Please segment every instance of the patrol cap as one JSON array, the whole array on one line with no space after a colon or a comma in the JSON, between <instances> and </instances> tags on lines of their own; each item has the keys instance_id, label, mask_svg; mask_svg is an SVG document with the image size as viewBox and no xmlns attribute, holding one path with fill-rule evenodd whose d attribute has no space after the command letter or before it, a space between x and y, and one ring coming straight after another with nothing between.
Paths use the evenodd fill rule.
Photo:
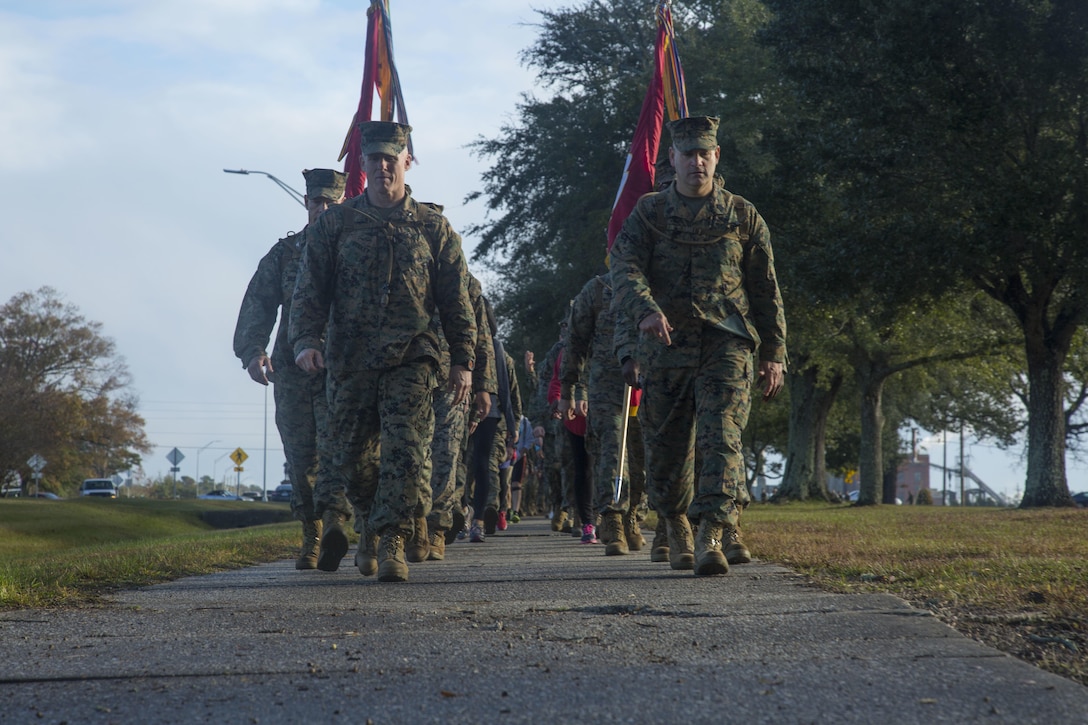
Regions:
<instances>
[{"instance_id":1,"label":"patrol cap","mask_svg":"<svg viewBox=\"0 0 1088 725\"><path fill-rule=\"evenodd\" d=\"M302 172L306 182L306 195L311 199L322 197L332 201L339 201L344 194L346 182L346 174L332 169L317 168L319 169L307 169Z\"/></svg>"},{"instance_id":2,"label":"patrol cap","mask_svg":"<svg viewBox=\"0 0 1088 725\"><path fill-rule=\"evenodd\" d=\"M361 139L361 154L366 155L378 153L396 157L408 146L409 136L412 130L412 126L386 121L367 121L359 124Z\"/></svg>"},{"instance_id":3,"label":"patrol cap","mask_svg":"<svg viewBox=\"0 0 1088 725\"><path fill-rule=\"evenodd\" d=\"M713 149L718 147L717 132L720 118L711 116L692 116L671 121L667 125L672 138L672 143L681 153L697 149Z\"/></svg>"}]
</instances>

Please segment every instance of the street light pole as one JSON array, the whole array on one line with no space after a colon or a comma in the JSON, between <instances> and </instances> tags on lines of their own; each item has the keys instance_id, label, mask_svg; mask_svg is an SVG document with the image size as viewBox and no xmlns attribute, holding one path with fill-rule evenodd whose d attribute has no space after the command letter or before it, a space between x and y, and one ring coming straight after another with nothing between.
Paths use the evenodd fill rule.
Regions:
<instances>
[{"instance_id":1,"label":"street light pole","mask_svg":"<svg viewBox=\"0 0 1088 725\"><path fill-rule=\"evenodd\" d=\"M216 475L216 469L219 461L228 456L230 452L229 451L216 459L213 465L213 477L217 482Z\"/></svg>"},{"instance_id":2,"label":"street light pole","mask_svg":"<svg viewBox=\"0 0 1088 725\"><path fill-rule=\"evenodd\" d=\"M224 173L241 174L239 175L260 174L269 178L305 208L304 195L291 187L276 177L269 173L261 171L240 169L235 170L229 169L223 169Z\"/></svg>"},{"instance_id":3,"label":"street light pole","mask_svg":"<svg viewBox=\"0 0 1088 725\"><path fill-rule=\"evenodd\" d=\"M218 440L214 440L199 448L196 455L196 470L195 481L196 495L199 495L200 480L199 471L199 464L201 452L216 443L221 442Z\"/></svg>"}]
</instances>

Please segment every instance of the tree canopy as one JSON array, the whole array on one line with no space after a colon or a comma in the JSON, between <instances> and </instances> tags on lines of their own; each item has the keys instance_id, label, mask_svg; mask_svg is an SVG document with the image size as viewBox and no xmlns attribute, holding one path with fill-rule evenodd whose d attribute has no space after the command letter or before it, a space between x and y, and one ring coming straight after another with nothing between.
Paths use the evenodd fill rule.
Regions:
<instances>
[{"instance_id":1,"label":"tree canopy","mask_svg":"<svg viewBox=\"0 0 1088 725\"><path fill-rule=\"evenodd\" d=\"M34 292L19 293L0 308L0 406L6 413L0 421L0 471L19 471L24 480L29 477L28 459L36 453L49 462L42 475L56 487L71 485L87 477L104 477L139 464L139 453L150 451L135 397L129 392L130 378L123 359L117 356L113 342L102 335L102 324L86 320L75 307L64 302L53 288L44 287Z\"/></svg>"}]
</instances>

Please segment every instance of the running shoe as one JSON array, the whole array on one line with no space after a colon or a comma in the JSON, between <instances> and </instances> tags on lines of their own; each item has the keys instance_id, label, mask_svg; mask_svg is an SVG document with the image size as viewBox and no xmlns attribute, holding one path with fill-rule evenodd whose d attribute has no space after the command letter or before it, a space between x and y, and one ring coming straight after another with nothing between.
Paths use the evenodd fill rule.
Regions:
<instances>
[{"instance_id":1,"label":"running shoe","mask_svg":"<svg viewBox=\"0 0 1088 725\"><path fill-rule=\"evenodd\" d=\"M581 543L586 544L595 544L599 542L596 536L596 527L592 524L585 524L582 529Z\"/></svg>"},{"instance_id":2,"label":"running shoe","mask_svg":"<svg viewBox=\"0 0 1088 725\"><path fill-rule=\"evenodd\" d=\"M506 511L499 511L497 515L496 528L499 531L507 531L508 525Z\"/></svg>"},{"instance_id":3,"label":"running shoe","mask_svg":"<svg viewBox=\"0 0 1088 725\"><path fill-rule=\"evenodd\" d=\"M511 523L519 523L521 520L521 516L519 511L514 511L511 513L510 520Z\"/></svg>"},{"instance_id":4,"label":"running shoe","mask_svg":"<svg viewBox=\"0 0 1088 725\"><path fill-rule=\"evenodd\" d=\"M469 541L473 543L481 543L485 542L485 535L482 529L478 526L472 524L469 534Z\"/></svg>"}]
</instances>

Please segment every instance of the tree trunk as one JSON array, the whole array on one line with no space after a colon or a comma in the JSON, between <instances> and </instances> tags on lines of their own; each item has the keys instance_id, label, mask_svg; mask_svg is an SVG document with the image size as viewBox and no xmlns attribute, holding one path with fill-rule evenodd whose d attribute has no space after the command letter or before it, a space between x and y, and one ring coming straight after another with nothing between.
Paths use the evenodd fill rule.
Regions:
<instances>
[{"instance_id":1,"label":"tree trunk","mask_svg":"<svg viewBox=\"0 0 1088 725\"><path fill-rule=\"evenodd\" d=\"M775 499L802 500L807 498L810 487L809 482L815 475L816 449L816 386L818 367L810 366L801 371L788 373L787 380L790 396L790 412L786 462L782 482L776 494Z\"/></svg>"},{"instance_id":2,"label":"tree trunk","mask_svg":"<svg viewBox=\"0 0 1088 725\"><path fill-rule=\"evenodd\" d=\"M827 390L818 386L819 367L811 366L798 373L788 375L791 405L786 465L782 481L775 499L804 500L811 498L829 500L824 452L826 436L827 419L842 382L842 375L836 375Z\"/></svg>"},{"instance_id":3,"label":"tree trunk","mask_svg":"<svg viewBox=\"0 0 1088 725\"><path fill-rule=\"evenodd\" d=\"M817 418L815 428L815 451L814 482L822 493L823 498L830 499L827 489L826 448L826 437L827 425L831 410L843 383L843 377L842 373L836 373L833 377L827 390L822 392L817 387Z\"/></svg>"},{"instance_id":4,"label":"tree trunk","mask_svg":"<svg viewBox=\"0 0 1088 725\"><path fill-rule=\"evenodd\" d=\"M859 488L858 505L877 505L882 499L883 458L882 451L882 433L884 422L882 406L882 391L887 376L874 370L871 365L866 369L857 369L861 391L861 431L859 473L860 483Z\"/></svg>"},{"instance_id":5,"label":"tree trunk","mask_svg":"<svg viewBox=\"0 0 1088 725\"><path fill-rule=\"evenodd\" d=\"M1044 335L1027 333L1026 337L1029 390L1028 404L1027 477L1021 507L1074 506L1067 484L1065 466L1066 438L1063 396L1064 382L1062 371L1067 350L1060 350L1057 345L1048 345Z\"/></svg>"}]
</instances>

